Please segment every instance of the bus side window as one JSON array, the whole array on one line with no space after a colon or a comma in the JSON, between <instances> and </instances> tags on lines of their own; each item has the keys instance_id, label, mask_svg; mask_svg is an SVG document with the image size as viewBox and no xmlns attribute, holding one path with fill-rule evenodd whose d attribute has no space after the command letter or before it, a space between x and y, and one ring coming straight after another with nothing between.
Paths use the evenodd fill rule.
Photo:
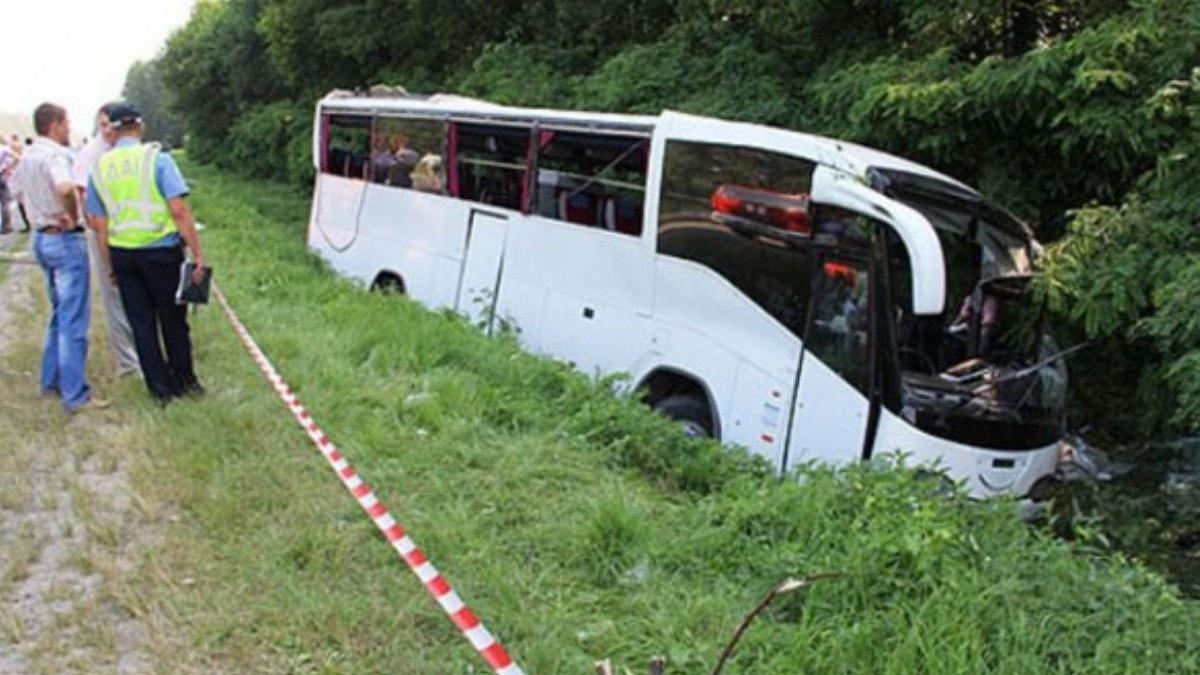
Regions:
<instances>
[{"instance_id":1,"label":"bus side window","mask_svg":"<svg viewBox=\"0 0 1200 675\"><path fill-rule=\"evenodd\" d=\"M537 178L533 193L532 212L545 217L588 227L595 227L634 236L641 235L646 176L647 140L642 137L557 131L541 131L539 141L539 150L536 162Z\"/></svg>"},{"instance_id":2,"label":"bus side window","mask_svg":"<svg viewBox=\"0 0 1200 675\"><path fill-rule=\"evenodd\" d=\"M463 199L519 211L522 205L523 187L531 132L529 127L483 125L458 123L456 133L456 161L458 196Z\"/></svg>"},{"instance_id":3,"label":"bus side window","mask_svg":"<svg viewBox=\"0 0 1200 675\"><path fill-rule=\"evenodd\" d=\"M364 115L335 114L328 117L327 136L324 143L325 155L322 165L322 173L350 178L361 179L366 177L368 168L372 122L372 117Z\"/></svg>"},{"instance_id":4,"label":"bus side window","mask_svg":"<svg viewBox=\"0 0 1200 675\"><path fill-rule=\"evenodd\" d=\"M800 339L804 335L806 312L810 303L813 261L808 247L770 235L774 228L803 236L808 220L808 196L814 164L802 159L756 149L712 144L670 141L665 151L657 246L658 253L694 261L718 273ZM715 208L742 198L745 204L734 217ZM756 214L764 219L752 221Z\"/></svg>"},{"instance_id":5,"label":"bus side window","mask_svg":"<svg viewBox=\"0 0 1200 675\"><path fill-rule=\"evenodd\" d=\"M376 122L372 135L369 174L373 182L395 187L434 193L443 193L446 185L442 155L446 140L445 123L435 120L380 117Z\"/></svg>"},{"instance_id":6,"label":"bus side window","mask_svg":"<svg viewBox=\"0 0 1200 675\"><path fill-rule=\"evenodd\" d=\"M659 211L660 222L693 217L716 219L714 212L720 204L715 198L724 195L758 201L773 208L759 210L758 224L793 231L803 230L807 225L807 207L815 163L801 158L748 147L671 140L666 146ZM753 208L738 211L737 216L753 220L755 212Z\"/></svg>"}]
</instances>

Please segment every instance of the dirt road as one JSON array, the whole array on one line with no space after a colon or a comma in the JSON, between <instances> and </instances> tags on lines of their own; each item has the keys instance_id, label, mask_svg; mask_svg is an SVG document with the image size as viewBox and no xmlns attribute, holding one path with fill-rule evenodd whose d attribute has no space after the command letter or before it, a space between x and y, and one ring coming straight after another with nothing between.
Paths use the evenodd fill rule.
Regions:
<instances>
[{"instance_id":1,"label":"dirt road","mask_svg":"<svg viewBox=\"0 0 1200 675\"><path fill-rule=\"evenodd\" d=\"M67 416L55 400L38 397L36 377L45 310L40 271L28 256L28 236L0 236L0 344L0 673L149 673L148 660L142 649L144 629L134 614L136 588L130 576L154 531L130 486L131 453L139 446L129 416L116 410ZM106 347L93 341L90 367L93 383L104 387L112 364ZM99 338L102 332L97 314L92 335Z\"/></svg>"}]
</instances>

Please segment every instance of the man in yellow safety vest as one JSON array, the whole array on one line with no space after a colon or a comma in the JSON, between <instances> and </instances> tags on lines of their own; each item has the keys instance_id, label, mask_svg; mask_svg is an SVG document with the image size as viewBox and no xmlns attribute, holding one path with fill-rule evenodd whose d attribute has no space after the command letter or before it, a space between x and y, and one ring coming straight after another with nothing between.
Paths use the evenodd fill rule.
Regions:
<instances>
[{"instance_id":1,"label":"man in yellow safety vest","mask_svg":"<svg viewBox=\"0 0 1200 675\"><path fill-rule=\"evenodd\" d=\"M130 105L116 104L109 109L109 118L116 135L113 148L98 159L88 182L86 210L97 240L105 269L111 270L132 329L139 364L151 395L163 406L179 396L204 394L194 372L186 306L176 303L175 294L179 285L184 245L191 252L195 266L195 281L199 282L206 264L196 230L194 217L186 200L189 190L174 160L155 143L142 143L144 126L139 112ZM159 340L160 332L166 353L165 360Z\"/></svg>"}]
</instances>

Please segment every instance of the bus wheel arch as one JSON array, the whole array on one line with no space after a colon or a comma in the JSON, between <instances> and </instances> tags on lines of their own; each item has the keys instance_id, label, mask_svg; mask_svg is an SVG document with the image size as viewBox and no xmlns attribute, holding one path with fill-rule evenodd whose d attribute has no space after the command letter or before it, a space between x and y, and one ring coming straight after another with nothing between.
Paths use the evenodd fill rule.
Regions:
<instances>
[{"instance_id":1,"label":"bus wheel arch","mask_svg":"<svg viewBox=\"0 0 1200 675\"><path fill-rule=\"evenodd\" d=\"M386 295L406 295L406 287L403 278L400 274L390 271L385 270L378 273L370 285L370 291Z\"/></svg>"},{"instance_id":2,"label":"bus wheel arch","mask_svg":"<svg viewBox=\"0 0 1200 675\"><path fill-rule=\"evenodd\" d=\"M643 401L652 409L682 424L686 435L720 439L720 423L714 399L710 390L699 377L681 370L663 367L653 370L642 379L637 388L641 392Z\"/></svg>"}]
</instances>

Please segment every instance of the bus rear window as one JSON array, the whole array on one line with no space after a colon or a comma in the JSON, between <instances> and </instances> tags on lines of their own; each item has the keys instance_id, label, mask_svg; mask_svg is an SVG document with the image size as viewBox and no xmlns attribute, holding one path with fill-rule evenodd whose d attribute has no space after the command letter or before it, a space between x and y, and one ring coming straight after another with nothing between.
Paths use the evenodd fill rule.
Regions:
<instances>
[{"instance_id":1,"label":"bus rear window","mask_svg":"<svg viewBox=\"0 0 1200 675\"><path fill-rule=\"evenodd\" d=\"M327 129L322 166L323 173L350 178L363 179L367 176L371 145L372 117L365 115L334 114L327 117Z\"/></svg>"}]
</instances>

